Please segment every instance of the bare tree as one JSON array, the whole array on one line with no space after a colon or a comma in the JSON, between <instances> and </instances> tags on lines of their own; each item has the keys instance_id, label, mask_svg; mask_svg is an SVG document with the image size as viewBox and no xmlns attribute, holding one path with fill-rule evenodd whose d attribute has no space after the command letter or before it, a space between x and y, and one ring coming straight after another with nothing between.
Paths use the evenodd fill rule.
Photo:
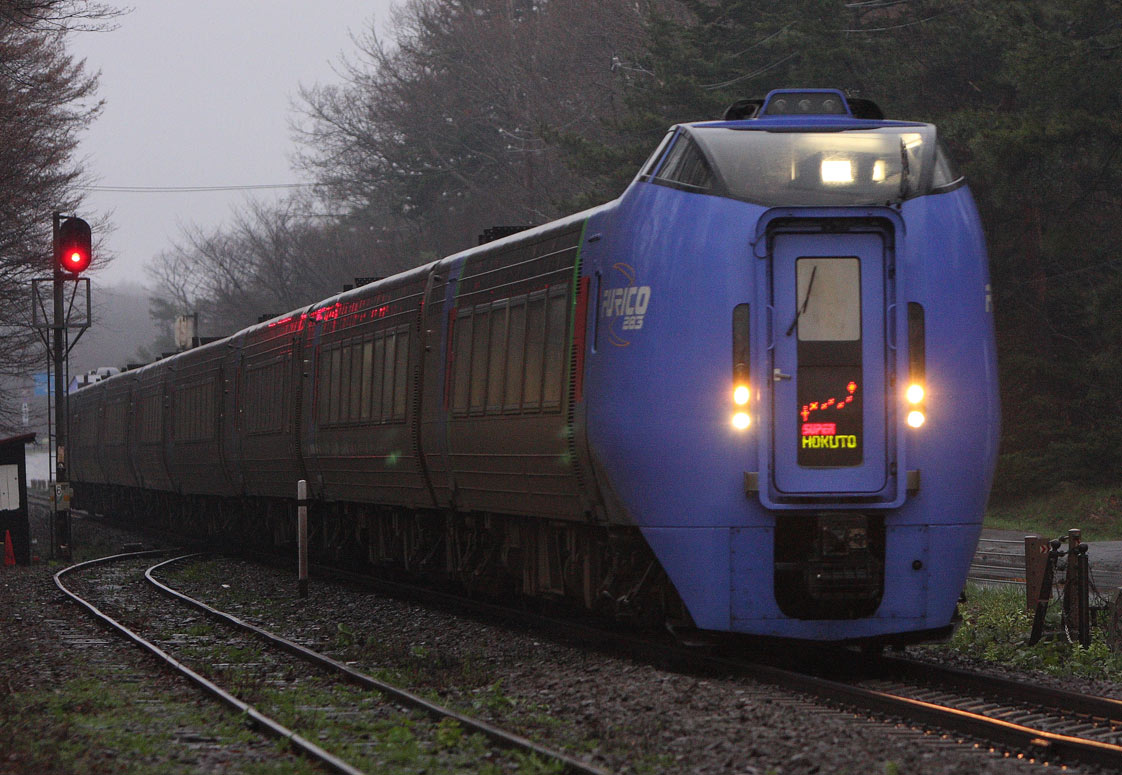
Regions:
<instances>
[{"instance_id":1,"label":"bare tree","mask_svg":"<svg viewBox=\"0 0 1122 775\"><path fill-rule=\"evenodd\" d=\"M235 214L232 224L207 233L197 228L184 229L181 242L159 256L149 272L164 303L155 305L159 315L200 313L202 326L209 335L226 335L264 315L285 313L337 292L357 277L383 277L417 264L415 252L401 249L395 232L371 229L356 221L317 218L307 212L307 204L296 199L273 206L253 203Z\"/></svg>"},{"instance_id":2,"label":"bare tree","mask_svg":"<svg viewBox=\"0 0 1122 775\"><path fill-rule=\"evenodd\" d=\"M160 258L152 275L168 304L158 305L162 315L171 308L200 312L209 333L226 334L266 313L284 312L336 292L355 277L382 277L468 246L483 229L498 224L531 225L558 216L558 203L581 189L582 183L565 165L550 137L562 132L599 133L603 115L611 111L625 72L618 66L643 45L648 4L624 0L411 0L395 14L391 45L372 31L357 41L358 54L343 66L344 83L303 90L304 117L298 129L304 148L300 161L321 183L314 198L293 200L273 208L252 205L237 215L231 226L209 233L187 229L180 244Z\"/></svg>"},{"instance_id":3,"label":"bare tree","mask_svg":"<svg viewBox=\"0 0 1122 775\"><path fill-rule=\"evenodd\" d=\"M80 132L96 117L102 105L94 98L98 79L65 52L67 31L97 27L114 14L104 5L80 0L8 0L0 3L0 377L25 373L32 358L42 353L28 325L30 302L29 279L34 275L50 271L51 211L75 209L80 201L74 190L81 172L74 158ZM13 426L12 406L0 395L0 429Z\"/></svg>"},{"instance_id":4,"label":"bare tree","mask_svg":"<svg viewBox=\"0 0 1122 775\"><path fill-rule=\"evenodd\" d=\"M358 41L357 59L343 64L344 84L303 90L305 119L299 128L305 149L299 160L324 184L330 200L374 220L411 228L423 247L441 253L464 247L482 228L499 223L532 224L558 216L558 204L581 187L547 138L549 130L597 133L604 113L611 110L620 79L612 66L643 42L643 15L634 3L616 0L592 4L578 0L412 0L396 13L392 46L372 31Z\"/></svg>"}]
</instances>

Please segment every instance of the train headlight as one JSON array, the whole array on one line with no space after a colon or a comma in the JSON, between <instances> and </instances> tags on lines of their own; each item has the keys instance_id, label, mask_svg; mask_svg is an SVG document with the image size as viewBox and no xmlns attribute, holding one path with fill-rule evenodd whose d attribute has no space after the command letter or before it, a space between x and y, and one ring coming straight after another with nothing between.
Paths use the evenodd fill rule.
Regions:
<instances>
[{"instance_id":1,"label":"train headlight","mask_svg":"<svg viewBox=\"0 0 1122 775\"><path fill-rule=\"evenodd\" d=\"M925 313L922 305L916 302L908 302L907 309L908 333L908 360L909 382L905 392L905 397L910 407L905 421L912 429L917 429L924 425L926 409L924 402L926 395L924 384L926 380L926 354Z\"/></svg>"},{"instance_id":2,"label":"train headlight","mask_svg":"<svg viewBox=\"0 0 1122 775\"><path fill-rule=\"evenodd\" d=\"M751 417L748 411L748 406L751 400L750 381L751 338L750 333L751 316L749 303L741 303L734 308L732 322L732 376L734 411L731 422L734 428L739 431L746 431L751 424Z\"/></svg>"},{"instance_id":3,"label":"train headlight","mask_svg":"<svg viewBox=\"0 0 1122 775\"><path fill-rule=\"evenodd\" d=\"M854 182L853 165L849 160L843 159L829 159L821 161L821 178L823 183L845 184Z\"/></svg>"}]
</instances>

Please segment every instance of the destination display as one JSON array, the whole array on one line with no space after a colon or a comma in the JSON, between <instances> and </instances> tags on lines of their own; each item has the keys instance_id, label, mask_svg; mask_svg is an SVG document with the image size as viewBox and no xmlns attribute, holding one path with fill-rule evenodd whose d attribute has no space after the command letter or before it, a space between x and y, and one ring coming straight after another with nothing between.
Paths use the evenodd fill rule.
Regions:
<instances>
[{"instance_id":1,"label":"destination display","mask_svg":"<svg viewBox=\"0 0 1122 775\"><path fill-rule=\"evenodd\" d=\"M862 465L863 412L860 386L861 366L805 366L798 369L798 395L799 415L797 449L797 463L805 467L850 467Z\"/></svg>"}]
</instances>

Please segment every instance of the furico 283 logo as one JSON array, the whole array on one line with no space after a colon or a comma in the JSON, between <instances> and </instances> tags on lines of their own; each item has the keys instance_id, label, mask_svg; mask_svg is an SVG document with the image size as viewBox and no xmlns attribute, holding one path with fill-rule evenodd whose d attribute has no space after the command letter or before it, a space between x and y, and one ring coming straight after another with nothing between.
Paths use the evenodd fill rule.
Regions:
<instances>
[{"instance_id":1,"label":"furico 283 logo","mask_svg":"<svg viewBox=\"0 0 1122 775\"><path fill-rule=\"evenodd\" d=\"M631 343L624 332L638 331L642 329L651 298L651 288L647 286L636 286L635 281L636 272L632 266L622 263L617 263L612 266L626 281L627 285L623 287L606 288L602 293L600 315L608 324L608 338L612 345L619 347L626 347Z\"/></svg>"}]
</instances>

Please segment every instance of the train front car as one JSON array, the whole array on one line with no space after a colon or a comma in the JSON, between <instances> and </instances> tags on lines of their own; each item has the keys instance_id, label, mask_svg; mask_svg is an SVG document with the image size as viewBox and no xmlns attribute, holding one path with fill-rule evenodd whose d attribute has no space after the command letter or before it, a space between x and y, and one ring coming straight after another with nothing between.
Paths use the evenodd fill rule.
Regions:
<instances>
[{"instance_id":1,"label":"train front car","mask_svg":"<svg viewBox=\"0 0 1122 775\"><path fill-rule=\"evenodd\" d=\"M684 125L673 130L614 209L589 220L583 260L597 292L587 367L589 444L597 478L613 518L638 525L700 628L825 642L864 639L901 643L936 637L949 627L977 539L996 457L998 418L994 333L984 241L972 196L951 167L932 125L856 117L840 91L772 92L749 119Z\"/></svg>"}]
</instances>

